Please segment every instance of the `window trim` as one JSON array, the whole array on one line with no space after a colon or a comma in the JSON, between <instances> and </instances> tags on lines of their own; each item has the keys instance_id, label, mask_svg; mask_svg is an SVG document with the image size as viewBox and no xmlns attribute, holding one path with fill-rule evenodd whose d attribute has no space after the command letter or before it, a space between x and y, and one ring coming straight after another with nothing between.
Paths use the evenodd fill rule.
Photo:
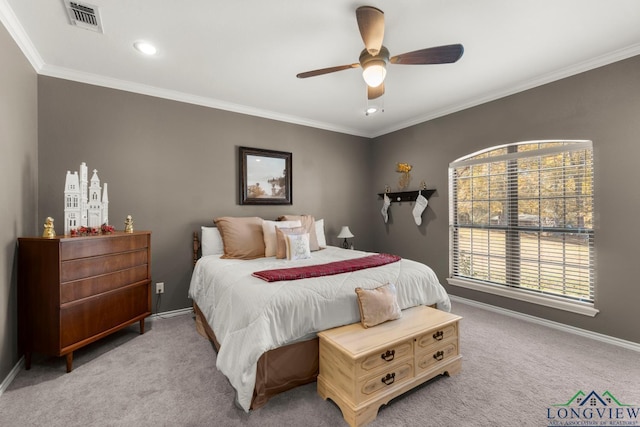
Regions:
<instances>
[{"instance_id":1,"label":"window trim","mask_svg":"<svg viewBox=\"0 0 640 427\"><path fill-rule=\"evenodd\" d=\"M446 279L449 285L460 287L553 308L593 317L600 312L595 307L595 295L594 302L580 301L553 295L539 293L522 288L487 282L466 277L458 277L453 275L453 243L450 239L449 246L449 277ZM507 160L520 157L518 153L509 153L488 158L474 158L479 155L506 147L526 144L552 142L571 142L572 151L578 149L593 148L592 141L586 140L537 140L525 141L494 146L475 152L460 158L448 165L450 171L458 167ZM537 154L541 155L567 151L567 146L559 146L545 148L537 151ZM449 171L450 216L452 211L451 207L455 203L454 196L454 182ZM449 235L451 240L452 235L450 230Z\"/></svg>"},{"instance_id":2,"label":"window trim","mask_svg":"<svg viewBox=\"0 0 640 427\"><path fill-rule=\"evenodd\" d=\"M451 277L446 279L449 285L461 287L500 296L536 304L592 317L595 317L600 311L591 303L570 300L563 298L545 294L540 294L521 288L511 288L501 285L487 283L465 278Z\"/></svg>"}]
</instances>

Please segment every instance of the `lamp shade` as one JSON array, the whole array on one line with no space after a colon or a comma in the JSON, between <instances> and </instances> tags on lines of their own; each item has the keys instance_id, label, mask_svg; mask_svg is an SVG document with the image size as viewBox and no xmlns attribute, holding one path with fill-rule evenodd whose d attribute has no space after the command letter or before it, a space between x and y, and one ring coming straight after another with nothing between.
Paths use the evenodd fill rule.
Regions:
<instances>
[{"instance_id":1,"label":"lamp shade","mask_svg":"<svg viewBox=\"0 0 640 427\"><path fill-rule=\"evenodd\" d=\"M348 226L342 226L341 230L337 237L340 238L353 238L354 236L350 230Z\"/></svg>"}]
</instances>

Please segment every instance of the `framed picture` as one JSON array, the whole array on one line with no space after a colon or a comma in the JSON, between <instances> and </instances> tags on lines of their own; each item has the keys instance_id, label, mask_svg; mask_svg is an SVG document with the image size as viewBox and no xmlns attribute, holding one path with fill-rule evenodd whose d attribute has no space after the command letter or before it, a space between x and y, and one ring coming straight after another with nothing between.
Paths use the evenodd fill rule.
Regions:
<instances>
[{"instance_id":1,"label":"framed picture","mask_svg":"<svg viewBox=\"0 0 640 427\"><path fill-rule=\"evenodd\" d=\"M239 147L240 195L240 205L292 205L292 153L245 147Z\"/></svg>"}]
</instances>

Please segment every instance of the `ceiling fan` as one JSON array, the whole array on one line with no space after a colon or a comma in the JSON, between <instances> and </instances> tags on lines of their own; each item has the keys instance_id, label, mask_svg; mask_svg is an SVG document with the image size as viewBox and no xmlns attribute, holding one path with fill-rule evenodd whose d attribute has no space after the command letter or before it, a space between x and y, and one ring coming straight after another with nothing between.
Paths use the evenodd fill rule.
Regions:
<instances>
[{"instance_id":1,"label":"ceiling fan","mask_svg":"<svg viewBox=\"0 0 640 427\"><path fill-rule=\"evenodd\" d=\"M360 33L366 48L361 52L358 63L336 66L296 74L298 78L306 78L354 68L363 67L363 77L367 85L367 91L368 99L374 99L384 95L384 81L386 74L386 67L388 63L402 65L435 64L454 63L462 56L464 49L461 44L454 44L422 49L390 57L388 49L382 44L384 35L384 12L377 8L370 6L361 6L356 11L356 17Z\"/></svg>"}]
</instances>

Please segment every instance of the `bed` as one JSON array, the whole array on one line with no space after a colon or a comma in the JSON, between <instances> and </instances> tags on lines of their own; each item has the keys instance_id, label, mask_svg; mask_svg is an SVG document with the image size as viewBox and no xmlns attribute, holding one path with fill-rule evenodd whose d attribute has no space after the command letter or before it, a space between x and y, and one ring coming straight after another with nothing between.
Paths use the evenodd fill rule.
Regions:
<instances>
[{"instance_id":1,"label":"bed","mask_svg":"<svg viewBox=\"0 0 640 427\"><path fill-rule=\"evenodd\" d=\"M261 407L275 394L315 380L318 368L318 345L317 332L335 327L361 321L355 288L373 289L387 283L396 284L398 305L403 309L419 305L434 305L447 312L450 308L449 298L433 271L426 265L405 259L375 267L317 277L269 282L254 276L254 272L337 263L369 257L372 253L329 246L312 252L309 258L294 260L265 256L248 259L226 258L224 251L227 240L216 242L223 247L223 255L203 249L203 256L197 257L197 247L204 244L194 232L194 267L188 295L193 301L198 329L212 341L217 351L216 366L228 379L236 391L236 404L246 411ZM315 220L316 231L320 241L324 244L324 232Z\"/></svg>"}]
</instances>

